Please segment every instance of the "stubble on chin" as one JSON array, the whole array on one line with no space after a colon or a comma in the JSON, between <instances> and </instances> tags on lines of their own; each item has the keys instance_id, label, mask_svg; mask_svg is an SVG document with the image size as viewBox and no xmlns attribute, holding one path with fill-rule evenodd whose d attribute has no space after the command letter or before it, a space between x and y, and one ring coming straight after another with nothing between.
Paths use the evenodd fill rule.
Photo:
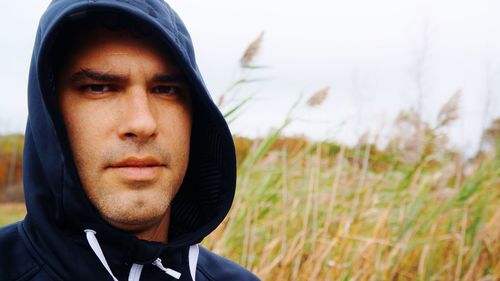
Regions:
<instances>
[{"instance_id":1,"label":"stubble on chin","mask_svg":"<svg viewBox=\"0 0 500 281\"><path fill-rule=\"evenodd\" d=\"M166 214L169 208L174 196L171 191L166 191L153 195L144 196L134 194L134 192L127 191L116 195L100 196L99 198L93 197L88 197L105 221L117 228L128 231L138 231L160 222Z\"/></svg>"},{"instance_id":2,"label":"stubble on chin","mask_svg":"<svg viewBox=\"0 0 500 281\"><path fill-rule=\"evenodd\" d=\"M170 166L171 156L167 151L161 149L153 142L143 144L139 146L132 142L128 142L118 146L112 147L104 153L99 153L87 151L76 157L76 162L85 192L90 201L105 221L118 228L136 228L152 224L162 219L170 205L181 183L176 179L169 178L174 176ZM108 173L109 166L130 155L153 155L162 163L166 164L168 171L164 172L159 182L125 182Z\"/></svg>"}]
</instances>

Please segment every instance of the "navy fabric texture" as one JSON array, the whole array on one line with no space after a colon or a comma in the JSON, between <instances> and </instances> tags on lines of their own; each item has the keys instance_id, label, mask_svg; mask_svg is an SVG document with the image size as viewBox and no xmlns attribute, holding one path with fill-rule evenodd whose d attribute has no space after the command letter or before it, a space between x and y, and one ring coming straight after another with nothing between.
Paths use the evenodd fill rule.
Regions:
<instances>
[{"instance_id":1,"label":"navy fabric texture","mask_svg":"<svg viewBox=\"0 0 500 281\"><path fill-rule=\"evenodd\" d=\"M84 233L85 228L94 230L112 271L118 280L127 280L132 263L145 264L141 280L174 280L157 268L150 265L159 256L164 265L181 272L181 280L191 280L188 263L188 252L189 246L200 242L221 223L231 207L236 185L236 165L234 145L226 122L207 91L197 66L191 40L186 28L175 12L162 0L53 0L40 20L33 51L29 75L28 94L28 120L26 129L23 162L23 178L27 215L23 221L0 229L0 281L41 280L113 280L89 246ZM72 18L84 16L92 12L109 12L118 13L139 20L159 34L159 39L169 47L169 51L185 73L192 88L193 112L193 122L190 158L187 172L180 190L173 200L168 243L159 243L140 240L113 227L102 219L83 191L71 154L62 120L56 106L54 78L50 54L52 45L61 27ZM258 280L255 276L241 267L200 247L199 262L197 268L197 280Z\"/></svg>"}]
</instances>

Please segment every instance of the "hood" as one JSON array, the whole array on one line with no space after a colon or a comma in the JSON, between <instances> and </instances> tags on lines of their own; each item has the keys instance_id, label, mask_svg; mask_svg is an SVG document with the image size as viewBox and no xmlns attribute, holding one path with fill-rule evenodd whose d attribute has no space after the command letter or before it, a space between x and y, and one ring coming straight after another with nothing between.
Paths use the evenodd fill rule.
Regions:
<instances>
[{"instance_id":1,"label":"hood","mask_svg":"<svg viewBox=\"0 0 500 281\"><path fill-rule=\"evenodd\" d=\"M80 276L82 280L88 280L80 263L96 259L85 238L84 229L95 230L112 268L135 263L143 264L153 262L157 257L173 256L182 248L198 243L221 223L229 210L234 196L236 177L236 161L233 141L226 122L210 97L197 66L190 36L178 15L162 0L55 0L49 6L40 21L34 46L29 76L28 103L29 114L25 138L23 175L25 196L28 213L23 225L26 236L35 251L46 259L46 263L65 280ZM52 68L50 54L58 30L70 19L94 11L119 13L143 22L158 34L185 73L192 88L193 122L189 163L184 181L172 204L168 244L150 242L138 239L113 227L101 218L84 193L71 153L62 120L57 108L55 97L54 72ZM98 268L100 261L95 261Z\"/></svg>"}]
</instances>

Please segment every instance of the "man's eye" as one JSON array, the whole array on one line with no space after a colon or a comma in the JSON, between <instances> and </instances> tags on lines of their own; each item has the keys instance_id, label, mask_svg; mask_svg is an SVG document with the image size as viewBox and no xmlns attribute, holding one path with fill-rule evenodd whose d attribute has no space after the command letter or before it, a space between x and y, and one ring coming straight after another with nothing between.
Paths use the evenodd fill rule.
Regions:
<instances>
[{"instance_id":1,"label":"man's eye","mask_svg":"<svg viewBox=\"0 0 500 281\"><path fill-rule=\"evenodd\" d=\"M88 92L97 93L102 93L112 91L112 87L109 85L101 85L97 84L95 85L88 85L84 87L84 90Z\"/></svg>"},{"instance_id":2,"label":"man's eye","mask_svg":"<svg viewBox=\"0 0 500 281\"><path fill-rule=\"evenodd\" d=\"M152 93L158 94L162 94L173 95L182 93L182 89L178 87L172 86L157 86L152 89Z\"/></svg>"}]
</instances>

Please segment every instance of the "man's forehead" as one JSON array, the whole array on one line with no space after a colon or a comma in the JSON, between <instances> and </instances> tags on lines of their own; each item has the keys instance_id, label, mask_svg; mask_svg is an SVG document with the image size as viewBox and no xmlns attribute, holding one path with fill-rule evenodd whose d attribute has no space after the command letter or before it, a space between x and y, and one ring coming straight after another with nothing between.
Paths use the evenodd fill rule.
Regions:
<instances>
[{"instance_id":1,"label":"man's forehead","mask_svg":"<svg viewBox=\"0 0 500 281\"><path fill-rule=\"evenodd\" d=\"M84 69L91 69L96 70L93 72L105 73L114 69L115 75L126 75L126 70L120 67L136 56L149 57L149 64L156 64L156 68L160 70L152 74L156 76L167 75L177 75L181 72L175 59L171 56L166 47L153 37L139 37L127 30L111 30L104 27L97 26L74 39L72 46L67 52L60 68L64 72L70 71L75 72ZM117 68L121 68L121 73L117 73Z\"/></svg>"}]
</instances>

